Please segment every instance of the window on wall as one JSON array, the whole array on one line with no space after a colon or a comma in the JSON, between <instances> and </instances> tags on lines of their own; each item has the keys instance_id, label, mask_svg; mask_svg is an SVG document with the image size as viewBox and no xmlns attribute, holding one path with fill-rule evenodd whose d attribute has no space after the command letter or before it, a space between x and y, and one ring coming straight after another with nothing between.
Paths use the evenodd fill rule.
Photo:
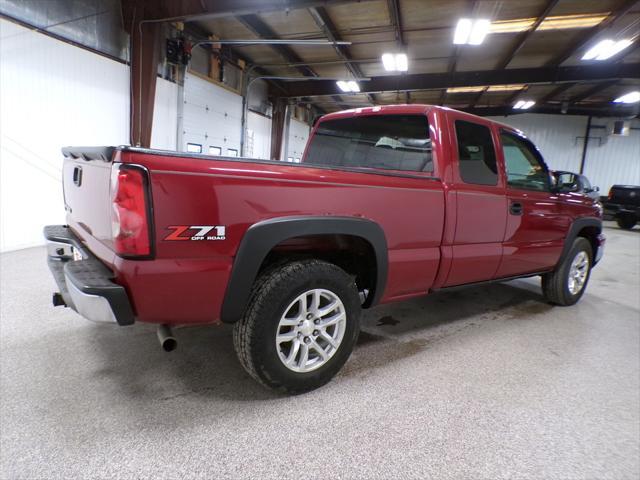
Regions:
<instances>
[{"instance_id":1,"label":"window on wall","mask_svg":"<svg viewBox=\"0 0 640 480\"><path fill-rule=\"evenodd\" d=\"M543 191L548 191L550 188L550 180L548 170L541 156L532 143L525 139L514 134L503 131L501 133L501 139L504 155L507 174L507 183L509 187L520 189Z\"/></svg>"},{"instance_id":2,"label":"window on wall","mask_svg":"<svg viewBox=\"0 0 640 480\"><path fill-rule=\"evenodd\" d=\"M458 148L459 170L462 181L469 184L492 185L496 185L498 180L498 176L495 150L491 134L491 130L487 127L479 124L465 121L457 120L455 126Z\"/></svg>"},{"instance_id":3,"label":"window on wall","mask_svg":"<svg viewBox=\"0 0 640 480\"><path fill-rule=\"evenodd\" d=\"M289 162L293 162L293 157L287 157L287 160L285 161Z\"/></svg>"},{"instance_id":4,"label":"window on wall","mask_svg":"<svg viewBox=\"0 0 640 480\"><path fill-rule=\"evenodd\" d=\"M193 143L187 143L187 152L194 153L202 153L202 145Z\"/></svg>"},{"instance_id":5,"label":"window on wall","mask_svg":"<svg viewBox=\"0 0 640 480\"><path fill-rule=\"evenodd\" d=\"M209 153L210 155L219 156L222 154L222 149L219 147L213 146L209 146Z\"/></svg>"},{"instance_id":6,"label":"window on wall","mask_svg":"<svg viewBox=\"0 0 640 480\"><path fill-rule=\"evenodd\" d=\"M227 149L227 155L233 157L237 157L238 155L238 150L236 149Z\"/></svg>"},{"instance_id":7,"label":"window on wall","mask_svg":"<svg viewBox=\"0 0 640 480\"><path fill-rule=\"evenodd\" d=\"M416 172L433 172L432 147L429 132L427 117L423 115L372 115L323 121L319 126L309 145L304 163L321 165L353 167Z\"/></svg>"}]
</instances>

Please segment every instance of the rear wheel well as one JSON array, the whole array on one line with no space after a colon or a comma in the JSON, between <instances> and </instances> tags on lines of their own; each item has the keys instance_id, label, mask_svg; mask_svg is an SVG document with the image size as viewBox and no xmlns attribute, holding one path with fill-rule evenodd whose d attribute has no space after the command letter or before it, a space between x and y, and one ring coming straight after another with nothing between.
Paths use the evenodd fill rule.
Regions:
<instances>
[{"instance_id":1,"label":"rear wheel well","mask_svg":"<svg viewBox=\"0 0 640 480\"><path fill-rule=\"evenodd\" d=\"M352 235L334 234L322 234L296 237L284 240L272 248L260 266L259 275L272 268L292 261L304 259L319 259L336 265L349 274L355 277L355 281L359 291L367 291L364 307L373 297L378 273L375 252L373 246L364 238Z\"/></svg>"}]
</instances>

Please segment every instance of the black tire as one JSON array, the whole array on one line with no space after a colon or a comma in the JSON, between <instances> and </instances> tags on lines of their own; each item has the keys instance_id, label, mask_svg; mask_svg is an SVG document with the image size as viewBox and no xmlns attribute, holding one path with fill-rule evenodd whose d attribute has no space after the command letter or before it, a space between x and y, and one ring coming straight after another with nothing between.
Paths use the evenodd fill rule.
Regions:
<instances>
[{"instance_id":1,"label":"black tire","mask_svg":"<svg viewBox=\"0 0 640 480\"><path fill-rule=\"evenodd\" d=\"M246 311L242 319L235 324L233 332L234 346L240 362L248 373L259 382L269 388L292 394L298 394L318 388L331 380L338 372L349 358L358 337L361 308L359 294L353 277L332 263L316 260L303 260L284 264L267 271L256 282ZM310 290L319 288L326 289L338 296L343 303L346 314L346 325L342 339L334 354L321 366L315 370L302 373L293 371L286 367L279 357L275 340L279 322L287 307L300 295Z\"/></svg>"},{"instance_id":2,"label":"black tire","mask_svg":"<svg viewBox=\"0 0 640 480\"><path fill-rule=\"evenodd\" d=\"M633 229L637 222L637 219L632 215L621 215L616 218L616 222L619 227L623 229L629 230Z\"/></svg>"},{"instance_id":3,"label":"black tire","mask_svg":"<svg viewBox=\"0 0 640 480\"><path fill-rule=\"evenodd\" d=\"M572 246L562 263L558 266L554 272L542 275L542 286L543 294L546 300L553 304L563 306L568 306L573 305L579 301L586 289L590 277L591 269L593 265L593 254L590 242L586 238L578 237L574 241ZM580 252L586 252L589 262L587 274L582 289L575 294L572 294L568 286L570 268L573 261Z\"/></svg>"}]
</instances>

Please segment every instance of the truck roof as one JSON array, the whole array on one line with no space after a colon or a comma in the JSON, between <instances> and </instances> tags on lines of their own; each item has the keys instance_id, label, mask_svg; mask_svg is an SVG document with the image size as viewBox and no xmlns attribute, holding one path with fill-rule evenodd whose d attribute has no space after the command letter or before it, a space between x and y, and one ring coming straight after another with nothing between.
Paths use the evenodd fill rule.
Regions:
<instances>
[{"instance_id":1,"label":"truck roof","mask_svg":"<svg viewBox=\"0 0 640 480\"><path fill-rule=\"evenodd\" d=\"M366 107L362 107L344 110L327 114L321 117L321 121L340 118L346 118L360 115L381 114L426 114L431 110L454 111L470 117L482 118L472 114L447 107L427 104L396 104L392 105L385 105ZM491 122L512 131L517 132L522 135L523 133L512 126L490 119L483 118L486 121Z\"/></svg>"}]
</instances>

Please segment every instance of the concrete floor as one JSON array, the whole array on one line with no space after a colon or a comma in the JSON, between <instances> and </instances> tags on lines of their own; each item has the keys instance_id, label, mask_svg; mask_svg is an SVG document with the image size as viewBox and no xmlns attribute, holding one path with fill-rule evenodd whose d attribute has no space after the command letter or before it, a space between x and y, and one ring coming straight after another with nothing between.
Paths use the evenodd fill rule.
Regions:
<instances>
[{"instance_id":1,"label":"concrete floor","mask_svg":"<svg viewBox=\"0 0 640 480\"><path fill-rule=\"evenodd\" d=\"M229 328L200 328L179 330L180 350L167 355L160 350L152 327L120 328L89 323L69 310L49 306L54 284L46 268L44 248L32 249L1 255L1 343L0 478L10 478L288 478L397 478L638 479L640 470L640 231L625 232L609 225L606 257L594 272L586 296L573 308L554 308L542 301L537 278L447 293L376 309L366 315L361 341L343 372L327 387L295 398L276 395L255 384L236 362Z\"/></svg>"}]
</instances>

